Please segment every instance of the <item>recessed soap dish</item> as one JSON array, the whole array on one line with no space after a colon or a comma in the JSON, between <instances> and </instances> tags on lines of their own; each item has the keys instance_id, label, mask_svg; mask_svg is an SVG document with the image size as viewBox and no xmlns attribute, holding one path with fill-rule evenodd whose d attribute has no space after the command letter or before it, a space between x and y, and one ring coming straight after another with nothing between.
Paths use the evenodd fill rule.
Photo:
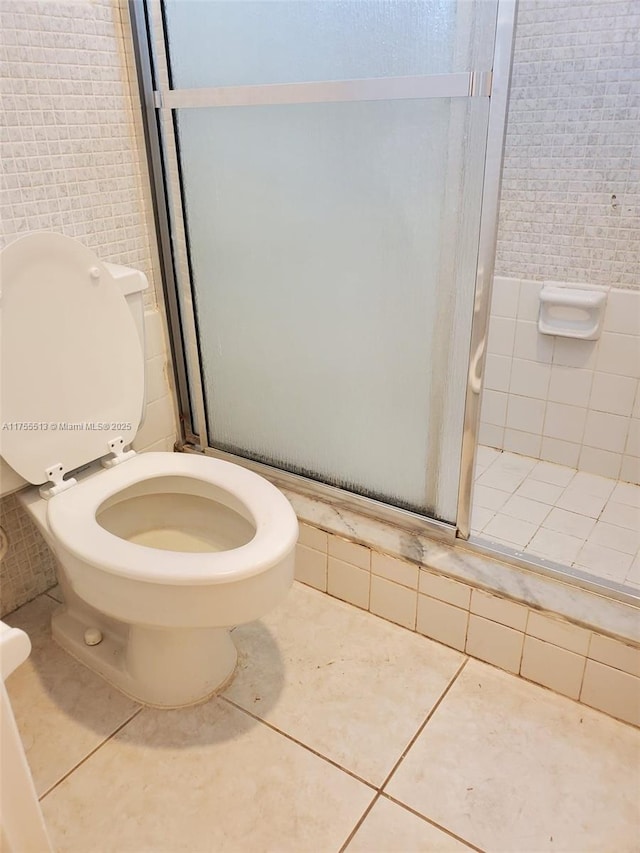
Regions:
<instances>
[{"instance_id":1,"label":"recessed soap dish","mask_svg":"<svg viewBox=\"0 0 640 853\"><path fill-rule=\"evenodd\" d=\"M538 331L543 334L587 340L599 339L602 329L607 298L607 292L600 290L591 290L545 285L540 292L540 307L538 321Z\"/></svg>"}]
</instances>

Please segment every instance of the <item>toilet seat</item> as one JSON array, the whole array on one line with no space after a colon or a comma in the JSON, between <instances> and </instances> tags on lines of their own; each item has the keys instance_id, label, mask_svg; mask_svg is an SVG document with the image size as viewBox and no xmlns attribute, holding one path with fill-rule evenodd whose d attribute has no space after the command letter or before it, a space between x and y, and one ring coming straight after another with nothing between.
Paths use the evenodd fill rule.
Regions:
<instances>
[{"instance_id":1,"label":"toilet seat","mask_svg":"<svg viewBox=\"0 0 640 853\"><path fill-rule=\"evenodd\" d=\"M289 502L272 484L250 471L225 461L199 455L148 452L134 457L114 468L103 470L48 500L47 515L52 532L66 549L80 559L109 573L140 581L158 584L197 585L227 583L260 574L281 559L283 552L294 547L297 535L297 524L292 524L295 515ZM220 552L196 552L166 551L130 542L109 532L98 523L96 514L105 502L127 488L146 481L169 476L187 477L196 484L216 487L229 496L229 505L233 508L239 504L248 512L256 528L254 538L242 547Z\"/></svg>"}]
</instances>

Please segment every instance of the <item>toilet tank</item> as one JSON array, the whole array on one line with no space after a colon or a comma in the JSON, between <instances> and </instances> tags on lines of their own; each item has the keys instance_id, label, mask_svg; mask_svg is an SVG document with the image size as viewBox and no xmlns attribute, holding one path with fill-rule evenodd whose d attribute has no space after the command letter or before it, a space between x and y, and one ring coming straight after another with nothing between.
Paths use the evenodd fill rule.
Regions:
<instances>
[{"instance_id":1,"label":"toilet tank","mask_svg":"<svg viewBox=\"0 0 640 853\"><path fill-rule=\"evenodd\" d=\"M103 263L105 267L123 294L134 320L140 341L142 355L144 359L145 346L144 311L144 292L149 286L145 274L138 270L117 264ZM0 457L0 498L13 493L23 488L29 484L21 477Z\"/></svg>"}]
</instances>

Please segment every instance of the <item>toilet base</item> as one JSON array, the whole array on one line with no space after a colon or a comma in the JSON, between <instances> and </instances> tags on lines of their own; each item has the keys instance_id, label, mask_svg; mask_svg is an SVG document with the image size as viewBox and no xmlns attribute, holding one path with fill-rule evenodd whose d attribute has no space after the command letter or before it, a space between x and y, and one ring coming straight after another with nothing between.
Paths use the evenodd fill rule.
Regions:
<instances>
[{"instance_id":1,"label":"toilet base","mask_svg":"<svg viewBox=\"0 0 640 853\"><path fill-rule=\"evenodd\" d=\"M85 614L62 606L52 615L52 634L57 643L71 655L131 698L146 705L165 709L185 707L204 701L227 684L234 672L237 660L237 651L227 628L157 628L120 623L108 617L94 618L92 608ZM87 628L96 628L102 633L102 640L97 645L87 645L84 638Z\"/></svg>"}]
</instances>

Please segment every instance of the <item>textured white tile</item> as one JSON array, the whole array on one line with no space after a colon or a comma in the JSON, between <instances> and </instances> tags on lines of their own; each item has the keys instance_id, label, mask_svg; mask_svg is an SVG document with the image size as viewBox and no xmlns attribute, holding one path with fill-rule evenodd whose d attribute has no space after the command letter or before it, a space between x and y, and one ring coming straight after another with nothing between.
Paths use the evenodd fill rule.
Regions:
<instances>
[{"instance_id":1,"label":"textured white tile","mask_svg":"<svg viewBox=\"0 0 640 853\"><path fill-rule=\"evenodd\" d=\"M482 534L489 537L494 537L522 548L527 545L538 529L536 524L518 519L498 513L494 517L485 527Z\"/></svg>"},{"instance_id":2,"label":"textured white tile","mask_svg":"<svg viewBox=\"0 0 640 853\"><path fill-rule=\"evenodd\" d=\"M636 292L617 290L613 289L608 295L607 305L604 322L604 330L631 335L640 335L640 293Z\"/></svg>"},{"instance_id":3,"label":"textured white tile","mask_svg":"<svg viewBox=\"0 0 640 853\"><path fill-rule=\"evenodd\" d=\"M631 555L591 542L586 542L581 549L575 559L575 565L579 567L585 567L599 576L612 579L623 584L633 560Z\"/></svg>"},{"instance_id":4,"label":"textured white tile","mask_svg":"<svg viewBox=\"0 0 640 853\"><path fill-rule=\"evenodd\" d=\"M527 321L537 321L540 307L540 293L542 286L541 282L526 280L522 280L520 287L518 309L518 318Z\"/></svg>"},{"instance_id":5,"label":"textured white tile","mask_svg":"<svg viewBox=\"0 0 640 853\"><path fill-rule=\"evenodd\" d=\"M573 481L557 501L557 506L563 509L579 514L594 518L598 518L606 502L606 498L590 495L580 488L574 487Z\"/></svg>"},{"instance_id":6,"label":"textured white tile","mask_svg":"<svg viewBox=\"0 0 640 853\"><path fill-rule=\"evenodd\" d=\"M371 614L354 609L309 588L295 584L285 601L263 619L238 628L233 632L242 665L224 696L332 761L375 784L380 785L461 664L464 656ZM340 844L321 848L337 850ZM313 845L299 849L317 849Z\"/></svg>"},{"instance_id":7,"label":"textured white tile","mask_svg":"<svg viewBox=\"0 0 640 853\"><path fill-rule=\"evenodd\" d=\"M436 851L440 853L468 853L469 847L411 812L381 796L370 811L346 849L350 853L371 853L377 851Z\"/></svg>"},{"instance_id":8,"label":"textured white tile","mask_svg":"<svg viewBox=\"0 0 640 853\"><path fill-rule=\"evenodd\" d=\"M496 512L473 504L471 514L471 526L472 532L478 533L481 532L485 525L492 519Z\"/></svg>"},{"instance_id":9,"label":"textured white tile","mask_svg":"<svg viewBox=\"0 0 640 853\"><path fill-rule=\"evenodd\" d=\"M582 471L578 471L572 481L571 486L572 489L580 490L589 495L604 498L609 498L614 490L616 484L606 477L601 476Z\"/></svg>"},{"instance_id":10,"label":"textured white tile","mask_svg":"<svg viewBox=\"0 0 640 853\"><path fill-rule=\"evenodd\" d=\"M371 612L413 631L416 625L417 591L387 580L374 574L371 579L370 603L369 608Z\"/></svg>"},{"instance_id":11,"label":"textured white tile","mask_svg":"<svg viewBox=\"0 0 640 853\"><path fill-rule=\"evenodd\" d=\"M543 434L548 437L570 442L581 443L587 412L584 408L549 402L546 407Z\"/></svg>"},{"instance_id":12,"label":"textured white tile","mask_svg":"<svg viewBox=\"0 0 640 853\"><path fill-rule=\"evenodd\" d=\"M299 543L296 547L295 570L295 578L299 581L322 591L326 591L327 587L327 557L326 553L308 547Z\"/></svg>"},{"instance_id":13,"label":"textured white tile","mask_svg":"<svg viewBox=\"0 0 640 853\"><path fill-rule=\"evenodd\" d=\"M589 541L599 545L629 554L634 555L640 546L640 528L630 529L607 523L602 521L598 521L589 536Z\"/></svg>"},{"instance_id":14,"label":"textured white tile","mask_svg":"<svg viewBox=\"0 0 640 853\"><path fill-rule=\"evenodd\" d=\"M584 444L590 447L611 451L621 454L625 447L629 423L629 418L597 411L588 411L586 419L583 440Z\"/></svg>"},{"instance_id":15,"label":"textured white tile","mask_svg":"<svg viewBox=\"0 0 640 853\"><path fill-rule=\"evenodd\" d=\"M532 322L518 320L516 324L513 354L515 357L550 364L553 356L553 338L539 333L537 327L537 322Z\"/></svg>"},{"instance_id":16,"label":"textured white tile","mask_svg":"<svg viewBox=\"0 0 640 853\"><path fill-rule=\"evenodd\" d=\"M541 434L535 434L507 428L504 435L504 446L505 450L535 457L539 457L542 439Z\"/></svg>"},{"instance_id":17,"label":"textured white tile","mask_svg":"<svg viewBox=\"0 0 640 853\"><path fill-rule=\"evenodd\" d=\"M600 521L634 530L640 530L640 508L623 504L610 500L606 505L600 516Z\"/></svg>"},{"instance_id":18,"label":"textured white tile","mask_svg":"<svg viewBox=\"0 0 640 853\"><path fill-rule=\"evenodd\" d=\"M640 726L640 679L622 671L591 660L587 660L580 700L584 703L636 726Z\"/></svg>"},{"instance_id":19,"label":"textured white tile","mask_svg":"<svg viewBox=\"0 0 640 853\"><path fill-rule=\"evenodd\" d=\"M558 507L554 507L544 520L541 526L561 533L565 533L578 538L585 541L596 524L595 518L593 518L565 510Z\"/></svg>"},{"instance_id":20,"label":"textured white tile","mask_svg":"<svg viewBox=\"0 0 640 853\"><path fill-rule=\"evenodd\" d=\"M592 371L558 365L554 364L551 369L548 397L549 401L582 407L588 407L590 397L593 375Z\"/></svg>"},{"instance_id":21,"label":"textured white tile","mask_svg":"<svg viewBox=\"0 0 640 853\"><path fill-rule=\"evenodd\" d=\"M611 500L631 506L640 507L640 486L627 483L620 483L616 485L611 494Z\"/></svg>"},{"instance_id":22,"label":"textured white tile","mask_svg":"<svg viewBox=\"0 0 640 853\"><path fill-rule=\"evenodd\" d=\"M640 484L640 457L623 454L619 478L626 483L635 484Z\"/></svg>"},{"instance_id":23,"label":"textured white tile","mask_svg":"<svg viewBox=\"0 0 640 853\"><path fill-rule=\"evenodd\" d=\"M535 554L553 562L571 565L579 552L584 543L584 539L541 527L532 538L526 549L528 553Z\"/></svg>"},{"instance_id":24,"label":"textured white tile","mask_svg":"<svg viewBox=\"0 0 640 853\"><path fill-rule=\"evenodd\" d=\"M504 505L500 511L503 514L538 525L542 524L552 508L548 505L516 494L510 498Z\"/></svg>"},{"instance_id":25,"label":"textured white tile","mask_svg":"<svg viewBox=\"0 0 640 853\"><path fill-rule=\"evenodd\" d=\"M484 445L486 445L492 448L502 448L504 433L504 427L500 427L481 421L477 439Z\"/></svg>"},{"instance_id":26,"label":"textured white tile","mask_svg":"<svg viewBox=\"0 0 640 853\"><path fill-rule=\"evenodd\" d=\"M517 496L534 500L545 504L552 505L560 498L564 490L562 486L527 478L518 489L516 493Z\"/></svg>"},{"instance_id":27,"label":"textured white tile","mask_svg":"<svg viewBox=\"0 0 640 853\"><path fill-rule=\"evenodd\" d=\"M586 657L589 647L591 636L589 631L559 618L552 614L546 614L530 611L527 625L526 634Z\"/></svg>"},{"instance_id":28,"label":"textured white tile","mask_svg":"<svg viewBox=\"0 0 640 853\"><path fill-rule=\"evenodd\" d=\"M485 361L485 368L483 385L485 389L504 392L508 393L512 361L510 357L491 354L488 354Z\"/></svg>"},{"instance_id":29,"label":"textured white tile","mask_svg":"<svg viewBox=\"0 0 640 853\"><path fill-rule=\"evenodd\" d=\"M465 647L469 614L467 610L461 609L442 601L420 594L418 598L417 625L416 630L420 633L448 646L464 652Z\"/></svg>"},{"instance_id":30,"label":"textured white tile","mask_svg":"<svg viewBox=\"0 0 640 853\"><path fill-rule=\"evenodd\" d=\"M516 320L499 317L492 317L489 326L488 337L487 352L491 354L507 356L511 356L513 352Z\"/></svg>"},{"instance_id":31,"label":"textured white tile","mask_svg":"<svg viewBox=\"0 0 640 853\"><path fill-rule=\"evenodd\" d=\"M370 571L361 569L355 566L332 557L328 558L327 590L330 595L340 599L363 609L368 609L369 605L370 583Z\"/></svg>"},{"instance_id":32,"label":"textured white tile","mask_svg":"<svg viewBox=\"0 0 640 853\"><path fill-rule=\"evenodd\" d=\"M517 430L541 433L545 415L545 401L543 400L509 394L506 415L505 425L512 430Z\"/></svg>"},{"instance_id":33,"label":"textured white tile","mask_svg":"<svg viewBox=\"0 0 640 853\"><path fill-rule=\"evenodd\" d=\"M553 363L561 366L591 370L595 369L597 361L598 345L598 341L588 341L557 337L555 340L553 354Z\"/></svg>"},{"instance_id":34,"label":"textured white tile","mask_svg":"<svg viewBox=\"0 0 640 853\"><path fill-rule=\"evenodd\" d=\"M640 647L630 646L612 638L593 633L588 654L590 658L633 675L640 678Z\"/></svg>"},{"instance_id":35,"label":"textured white tile","mask_svg":"<svg viewBox=\"0 0 640 853\"><path fill-rule=\"evenodd\" d=\"M471 613L468 623L466 649L467 654L513 673L519 673L524 638L524 634L506 626L486 619Z\"/></svg>"},{"instance_id":36,"label":"textured white tile","mask_svg":"<svg viewBox=\"0 0 640 853\"><path fill-rule=\"evenodd\" d=\"M371 569L373 573L393 582L406 586L413 589L417 589L418 585L418 567L416 564L374 551L372 551L371 560Z\"/></svg>"},{"instance_id":37,"label":"textured white tile","mask_svg":"<svg viewBox=\"0 0 640 853\"><path fill-rule=\"evenodd\" d=\"M551 372L551 365L518 358L514 358L512 362L509 391L513 394L546 400Z\"/></svg>"},{"instance_id":38,"label":"textured white tile","mask_svg":"<svg viewBox=\"0 0 640 853\"><path fill-rule=\"evenodd\" d=\"M582 656L532 637L525 637L520 674L525 678L547 687L561 694L577 700L580 692L586 659Z\"/></svg>"},{"instance_id":39,"label":"textured white tile","mask_svg":"<svg viewBox=\"0 0 640 853\"><path fill-rule=\"evenodd\" d=\"M488 593L479 589L474 589L471 596L470 611L475 614L515 629L524 632L527 621L528 611L526 606Z\"/></svg>"},{"instance_id":40,"label":"textured white tile","mask_svg":"<svg viewBox=\"0 0 640 853\"><path fill-rule=\"evenodd\" d=\"M328 538L328 552L330 556L351 564L362 569L370 569L371 553L369 548L334 535L330 534Z\"/></svg>"},{"instance_id":41,"label":"textured white tile","mask_svg":"<svg viewBox=\"0 0 640 853\"><path fill-rule=\"evenodd\" d=\"M484 508L496 511L500 509L508 499L511 492L477 484L474 487L472 501L473 506Z\"/></svg>"},{"instance_id":42,"label":"textured white tile","mask_svg":"<svg viewBox=\"0 0 640 853\"><path fill-rule=\"evenodd\" d=\"M300 544L319 551L327 552L328 544L328 536L327 532L313 526L301 522L299 525L299 538L298 540Z\"/></svg>"},{"instance_id":43,"label":"textured white tile","mask_svg":"<svg viewBox=\"0 0 640 853\"><path fill-rule=\"evenodd\" d=\"M586 446L583 446L580 453L579 462L579 467L585 472L589 472L610 478L614 480L618 478L621 467L622 459L622 454Z\"/></svg>"},{"instance_id":44,"label":"textured white tile","mask_svg":"<svg viewBox=\"0 0 640 853\"><path fill-rule=\"evenodd\" d=\"M530 474L530 478L539 481L565 487L569 485L576 472L575 469L541 460L535 467Z\"/></svg>"},{"instance_id":45,"label":"textured white tile","mask_svg":"<svg viewBox=\"0 0 640 853\"><path fill-rule=\"evenodd\" d=\"M470 660L388 784L388 793L473 844L476 849L514 853L550 853L555 850L576 853L607 851L634 853L637 847L637 790L640 732L554 693ZM504 786L514 793L505 797Z\"/></svg>"},{"instance_id":46,"label":"textured white tile","mask_svg":"<svg viewBox=\"0 0 640 853\"><path fill-rule=\"evenodd\" d=\"M629 417L631 414L638 385L638 380L630 377L614 375L607 373L595 372L589 403L590 408L598 411Z\"/></svg>"},{"instance_id":47,"label":"textured white tile","mask_svg":"<svg viewBox=\"0 0 640 853\"><path fill-rule=\"evenodd\" d=\"M471 588L467 585L446 577L429 572L421 570L420 574L419 589L420 593L436 598L461 608L469 608L471 593Z\"/></svg>"},{"instance_id":48,"label":"textured white tile","mask_svg":"<svg viewBox=\"0 0 640 853\"><path fill-rule=\"evenodd\" d=\"M601 337L596 366L597 371L636 378L640 378L640 337L618 334L611 332L604 332Z\"/></svg>"},{"instance_id":49,"label":"textured white tile","mask_svg":"<svg viewBox=\"0 0 640 853\"><path fill-rule=\"evenodd\" d=\"M499 317L516 318L518 310L518 305L520 286L519 280L495 276L493 282L491 305L491 314Z\"/></svg>"},{"instance_id":50,"label":"textured white tile","mask_svg":"<svg viewBox=\"0 0 640 853\"><path fill-rule=\"evenodd\" d=\"M481 410L481 417L484 422L497 426L504 426L506 418L508 394L495 391L488 390L483 391Z\"/></svg>"},{"instance_id":51,"label":"textured white tile","mask_svg":"<svg viewBox=\"0 0 640 853\"><path fill-rule=\"evenodd\" d=\"M541 458L550 462L558 464L566 467L577 468L581 446L579 443L571 442L549 437L543 437L541 452Z\"/></svg>"}]
</instances>

